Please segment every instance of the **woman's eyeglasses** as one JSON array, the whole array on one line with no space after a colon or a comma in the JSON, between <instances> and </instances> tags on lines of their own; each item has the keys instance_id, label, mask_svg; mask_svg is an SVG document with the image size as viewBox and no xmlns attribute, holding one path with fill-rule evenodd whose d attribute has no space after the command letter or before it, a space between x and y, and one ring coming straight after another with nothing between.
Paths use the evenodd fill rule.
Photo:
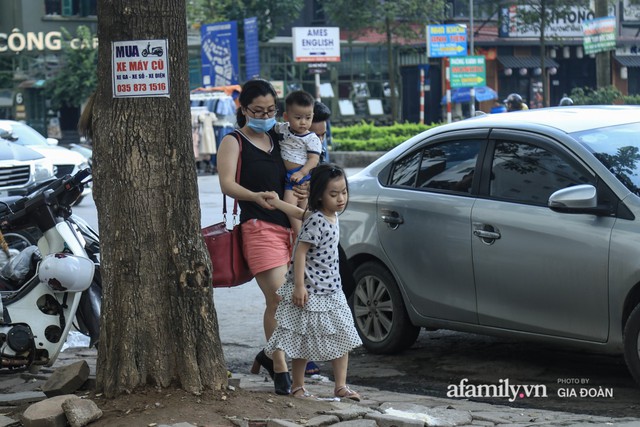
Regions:
<instances>
[{"instance_id":1,"label":"woman's eyeglasses","mask_svg":"<svg viewBox=\"0 0 640 427\"><path fill-rule=\"evenodd\" d=\"M275 117L278 111L277 108L275 109L264 111L255 111L248 107L246 107L246 110L252 113L255 118L271 118Z\"/></svg>"}]
</instances>

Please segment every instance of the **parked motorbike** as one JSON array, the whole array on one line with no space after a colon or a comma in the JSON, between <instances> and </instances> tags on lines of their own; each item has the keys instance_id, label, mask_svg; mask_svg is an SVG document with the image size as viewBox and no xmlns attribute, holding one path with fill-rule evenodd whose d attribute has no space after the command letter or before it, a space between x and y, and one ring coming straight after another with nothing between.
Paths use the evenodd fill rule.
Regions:
<instances>
[{"instance_id":1,"label":"parked motorbike","mask_svg":"<svg viewBox=\"0 0 640 427\"><path fill-rule=\"evenodd\" d=\"M72 214L71 207L80 195L91 173L90 169L85 169L74 175L56 179L44 187L24 197L11 197L0 200L0 228L3 234L0 243L4 253L13 255L0 272L0 373L14 372L39 365L49 366L54 363L72 326L91 337L91 346L96 344L99 338L99 327L101 292L101 282L98 234L82 219ZM37 239L37 246L31 245Z\"/></svg>"}]
</instances>

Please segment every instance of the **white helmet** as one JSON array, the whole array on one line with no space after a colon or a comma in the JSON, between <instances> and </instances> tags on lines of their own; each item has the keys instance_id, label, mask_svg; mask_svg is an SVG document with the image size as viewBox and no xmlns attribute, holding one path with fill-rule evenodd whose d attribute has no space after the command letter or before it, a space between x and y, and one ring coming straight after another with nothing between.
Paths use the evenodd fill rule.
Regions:
<instances>
[{"instance_id":1,"label":"white helmet","mask_svg":"<svg viewBox=\"0 0 640 427\"><path fill-rule=\"evenodd\" d=\"M93 279L95 266L92 260L65 253L58 253L45 256L40 264L38 274L40 281L46 283L54 292L81 292L85 290L90 286Z\"/></svg>"}]
</instances>

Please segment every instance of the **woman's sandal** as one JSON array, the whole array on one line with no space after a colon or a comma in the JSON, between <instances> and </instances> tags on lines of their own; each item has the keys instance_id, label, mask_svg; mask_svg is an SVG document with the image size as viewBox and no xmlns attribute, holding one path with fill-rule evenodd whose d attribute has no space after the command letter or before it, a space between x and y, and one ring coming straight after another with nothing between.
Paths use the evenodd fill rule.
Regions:
<instances>
[{"instance_id":1,"label":"woman's sandal","mask_svg":"<svg viewBox=\"0 0 640 427\"><path fill-rule=\"evenodd\" d=\"M297 387L291 390L291 396L298 398L314 398L315 396L310 393L302 386L301 387Z\"/></svg>"},{"instance_id":2,"label":"woman's sandal","mask_svg":"<svg viewBox=\"0 0 640 427\"><path fill-rule=\"evenodd\" d=\"M359 394L356 392L352 390L347 386L346 385L339 388L334 391L334 396L336 397L349 399L358 402L360 402L361 398Z\"/></svg>"}]
</instances>

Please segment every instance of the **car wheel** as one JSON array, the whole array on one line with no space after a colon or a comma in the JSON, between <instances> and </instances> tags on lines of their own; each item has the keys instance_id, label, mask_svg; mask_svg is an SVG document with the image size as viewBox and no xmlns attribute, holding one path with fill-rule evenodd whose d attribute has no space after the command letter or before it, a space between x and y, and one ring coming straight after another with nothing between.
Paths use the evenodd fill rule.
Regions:
<instances>
[{"instance_id":1,"label":"car wheel","mask_svg":"<svg viewBox=\"0 0 640 427\"><path fill-rule=\"evenodd\" d=\"M396 281L386 268L376 262L366 262L358 267L355 272L356 287L351 302L356 327L366 349L372 353L385 354L400 352L410 347L417 339L420 329L412 324L407 314L404 302Z\"/></svg>"},{"instance_id":2,"label":"car wheel","mask_svg":"<svg viewBox=\"0 0 640 427\"><path fill-rule=\"evenodd\" d=\"M624 346L624 354L626 363L629 370L636 382L640 385L640 304L638 304L631 313L626 323L623 336Z\"/></svg>"}]
</instances>

